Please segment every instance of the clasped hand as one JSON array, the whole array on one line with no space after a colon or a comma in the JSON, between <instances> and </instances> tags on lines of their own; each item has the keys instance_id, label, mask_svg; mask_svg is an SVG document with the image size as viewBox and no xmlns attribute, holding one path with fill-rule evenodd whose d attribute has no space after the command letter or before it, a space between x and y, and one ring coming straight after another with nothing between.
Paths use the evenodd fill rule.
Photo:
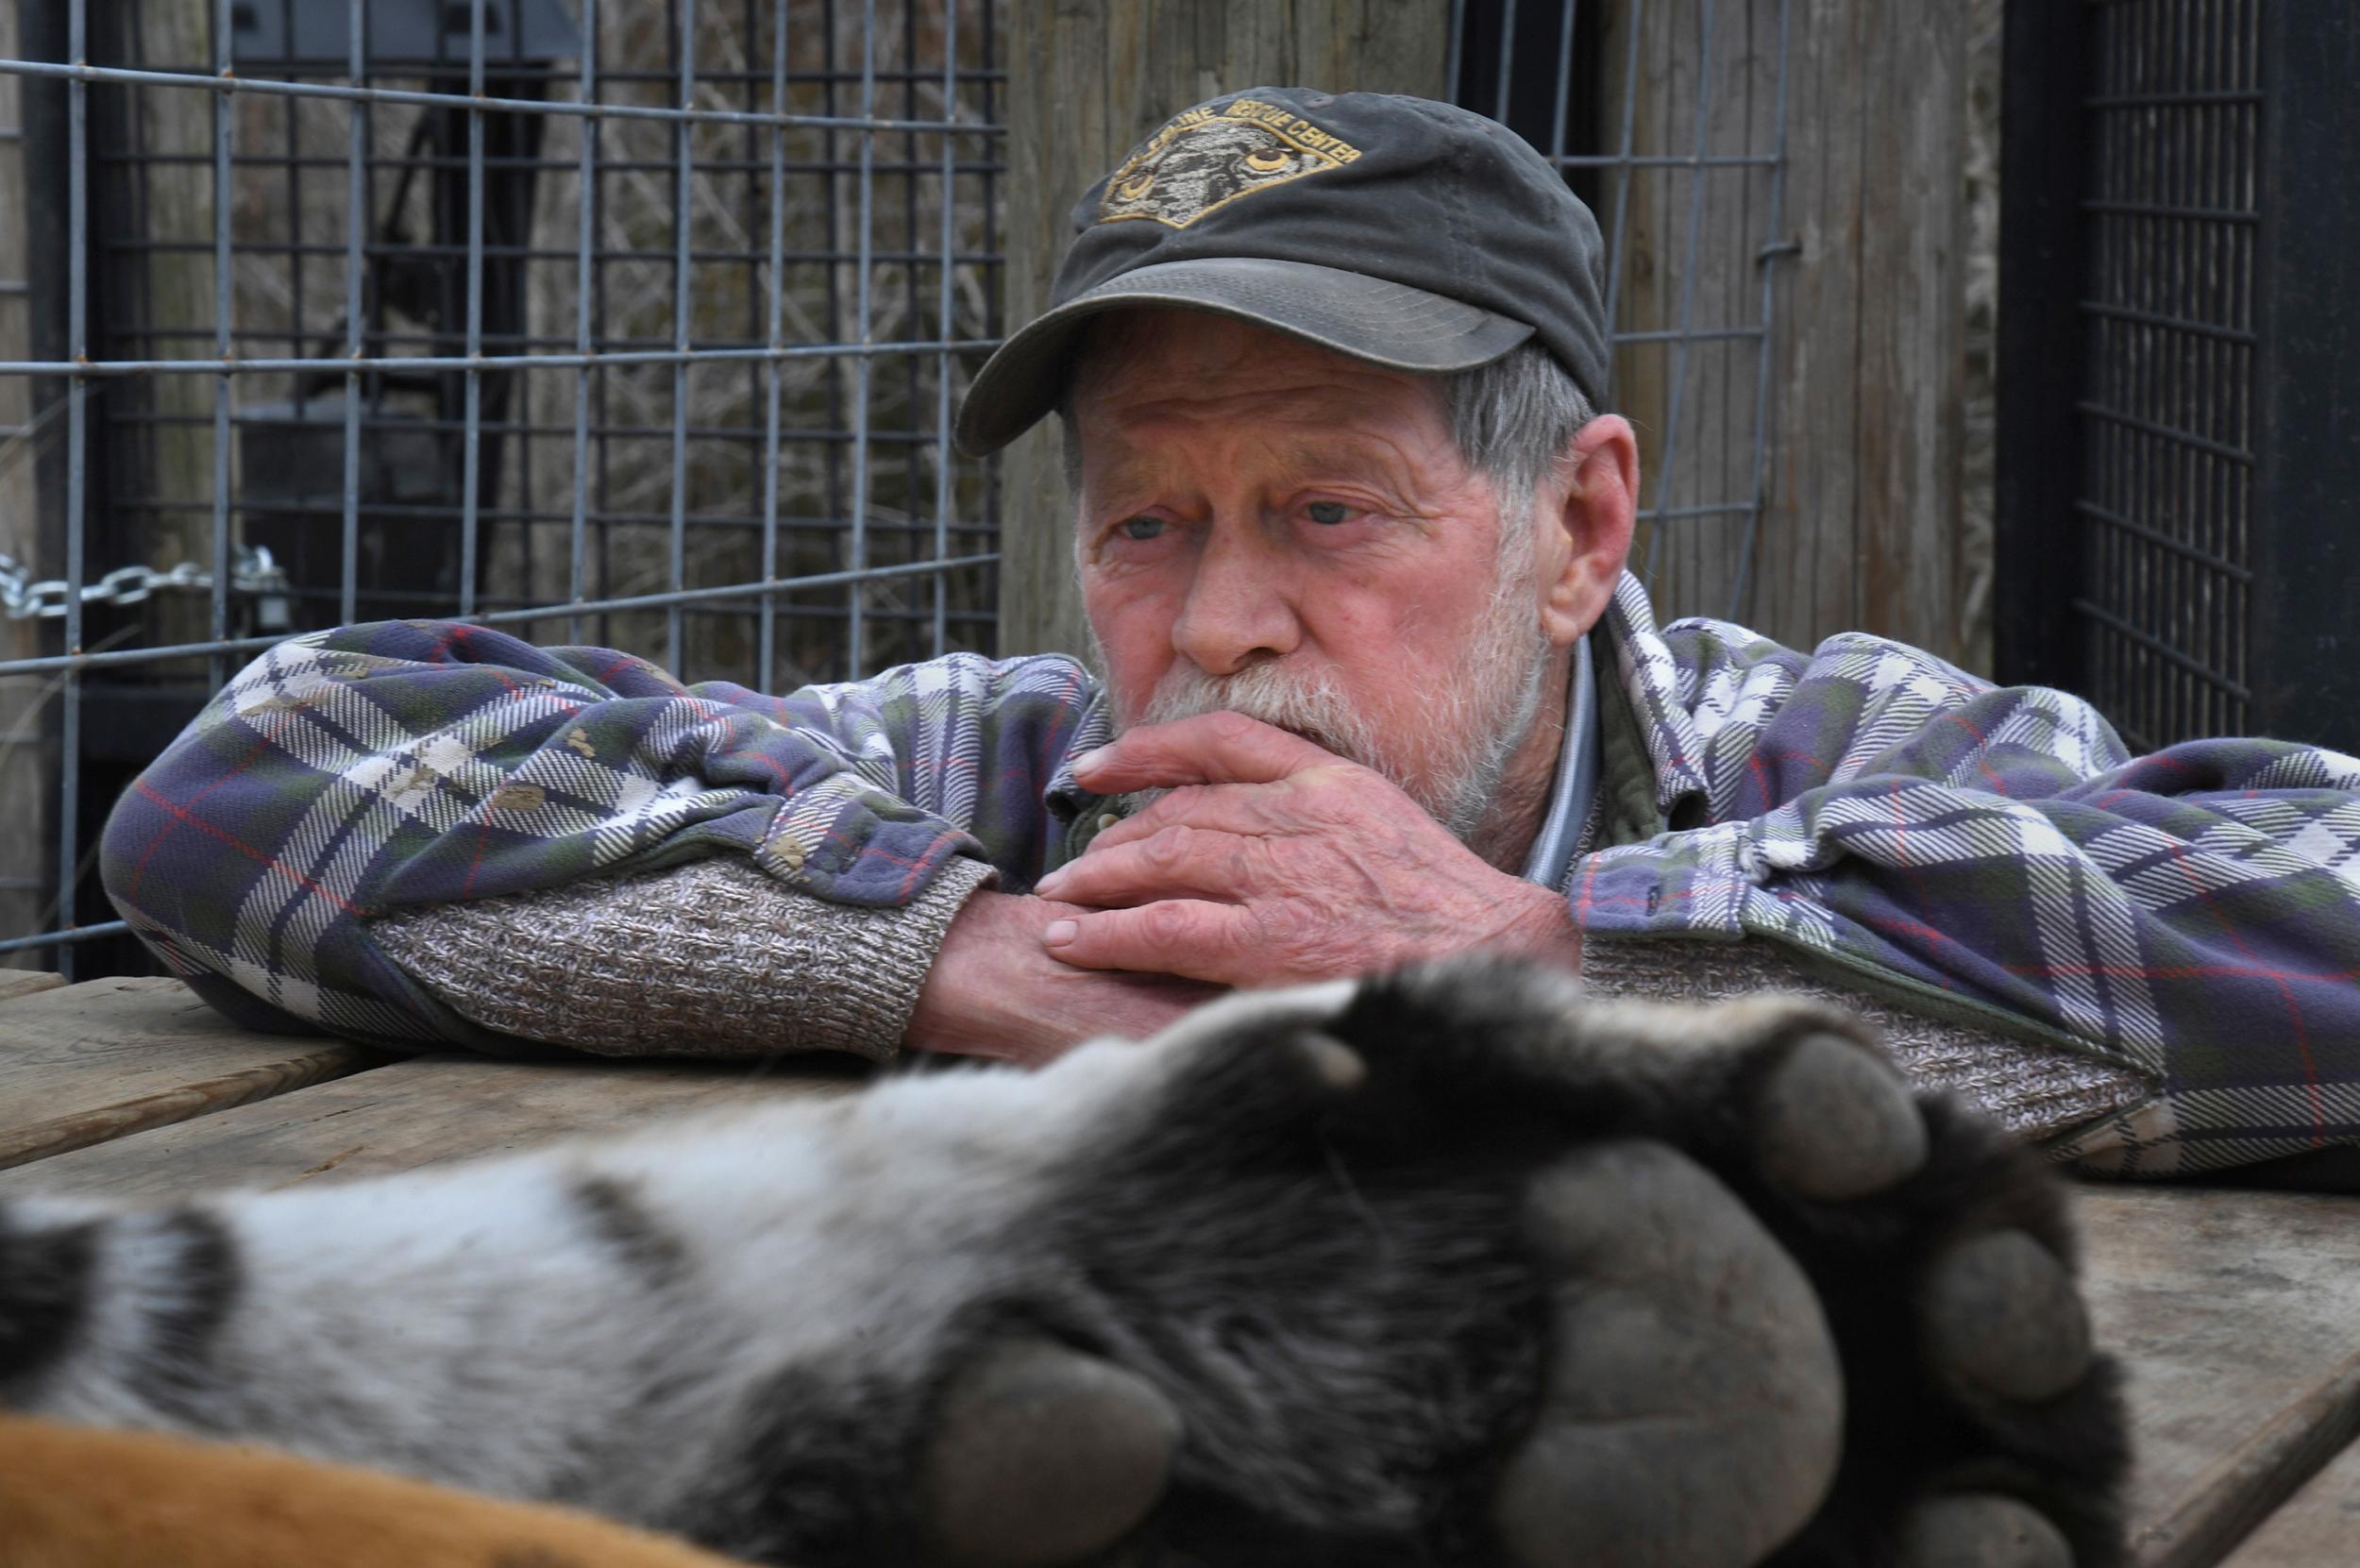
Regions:
<instances>
[{"instance_id":1,"label":"clasped hand","mask_svg":"<svg viewBox=\"0 0 2360 1568\"><path fill-rule=\"evenodd\" d=\"M1485 864L1388 780L1284 730L1224 711L1137 729L1076 762L1078 782L1101 795L1168 789L1146 809L1102 831L1084 854L1040 881L1037 895L1087 909L1060 915L1043 929L1050 955L1076 968L1150 972L1228 986L1261 986L1356 974L1483 946L1576 961L1579 942L1562 897Z\"/></svg>"}]
</instances>

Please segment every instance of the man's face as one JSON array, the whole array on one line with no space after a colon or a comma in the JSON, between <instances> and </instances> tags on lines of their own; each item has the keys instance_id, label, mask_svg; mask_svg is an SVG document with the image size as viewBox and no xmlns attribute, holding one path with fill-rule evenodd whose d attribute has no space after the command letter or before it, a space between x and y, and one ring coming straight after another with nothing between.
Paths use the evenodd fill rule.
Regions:
<instances>
[{"instance_id":1,"label":"man's face","mask_svg":"<svg viewBox=\"0 0 2360 1568\"><path fill-rule=\"evenodd\" d=\"M1081 443L1078 555L1087 615L1098 639L1119 722L1126 726L1230 706L1290 729L1385 774L1462 837L1475 828L1509 754L1529 728L1553 648L1542 632L1533 529L1520 517L1506 537L1491 485L1460 459L1431 384L1225 318L1178 311L1137 313L1087 358L1073 400Z\"/></svg>"}]
</instances>

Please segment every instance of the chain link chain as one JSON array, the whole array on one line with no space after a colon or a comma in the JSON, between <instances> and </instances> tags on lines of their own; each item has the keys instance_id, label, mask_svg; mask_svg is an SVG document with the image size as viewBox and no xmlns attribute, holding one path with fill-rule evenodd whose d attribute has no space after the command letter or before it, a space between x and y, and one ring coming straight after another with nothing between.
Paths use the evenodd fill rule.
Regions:
<instances>
[{"instance_id":1,"label":"chain link chain","mask_svg":"<svg viewBox=\"0 0 2360 1568\"><path fill-rule=\"evenodd\" d=\"M162 591L210 591L215 583L211 573L188 561L165 570L141 565L118 567L81 587L82 603L134 604ZM258 616L263 631L284 630L289 623L291 587L285 572L266 548L233 546L232 593L259 599ZM72 586L62 579L34 581L12 557L0 552L0 610L8 619L56 618L65 615Z\"/></svg>"}]
</instances>

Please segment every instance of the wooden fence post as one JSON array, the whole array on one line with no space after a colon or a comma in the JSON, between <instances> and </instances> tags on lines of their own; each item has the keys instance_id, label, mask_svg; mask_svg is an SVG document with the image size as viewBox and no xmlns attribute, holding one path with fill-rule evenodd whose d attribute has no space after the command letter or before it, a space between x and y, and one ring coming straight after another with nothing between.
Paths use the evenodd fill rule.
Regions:
<instances>
[{"instance_id":1,"label":"wooden fence post","mask_svg":"<svg viewBox=\"0 0 2360 1568\"><path fill-rule=\"evenodd\" d=\"M9 825L0 835L0 939L27 935L51 925L45 894L54 871L53 815L57 791L56 726L48 679L36 674L0 678L0 814ZM63 232L61 214L44 213L37 226L30 201L25 126L34 113L60 120L65 86L9 76L0 79L0 128L11 133L0 153L0 281L11 285L0 297L0 359L37 359L31 280L38 265L57 265L64 247L44 243ZM62 406L54 421L42 421L46 403L30 377L0 378L0 430L14 432L0 436L0 548L37 580L56 571L54 522L47 516L37 469L42 454L62 443ZM38 11L25 28L19 5L0 2L0 56L55 59ZM45 620L0 618L0 661L42 656ZM50 965L50 952L0 955L0 969Z\"/></svg>"},{"instance_id":2,"label":"wooden fence post","mask_svg":"<svg viewBox=\"0 0 2360 1568\"><path fill-rule=\"evenodd\" d=\"M1806 648L1839 631L1870 630L1957 660L1968 649L1962 537L1965 340L1967 7L1896 7L1880 0L1795 0L1783 42L1769 0L1609 0L1602 13L1597 70L1601 127L1630 126L1635 158L1683 161L1698 154L1728 160L1699 173L1667 160L1636 171L1626 206L1618 331L1657 334L1678 329L1684 304L1698 329L1750 326L1757 319L1762 266L1775 269L1764 500L1745 595L1731 602L1749 520L1740 512L1678 516L1637 546L1660 614L1728 615L1788 645ZM1685 510L1750 494L1756 367L1750 342L1692 346L1673 430L1673 348L1644 341L1619 353L1613 404L1641 430L1644 505ZM1785 51L1784 182L1778 234L1763 234L1770 171L1734 160L1778 145L1777 86ZM1601 179L1601 220L1610 224L1619 174ZM1635 103L1625 103L1626 60L1636 56ZM1667 443L1676 447L1675 475L1657 461ZM1708 58L1698 41L1709 23L1715 37Z\"/></svg>"},{"instance_id":3,"label":"wooden fence post","mask_svg":"<svg viewBox=\"0 0 2360 1568\"><path fill-rule=\"evenodd\" d=\"M1069 212L1083 191L1173 112L1222 92L1271 84L1443 96L1450 8L1447 0L1107 0L1080 4L1025 0L1012 8L1008 116L1007 315L1012 330L1042 309L1070 235ZM1072 565L1070 521L1054 431L1043 426L1013 444L1003 462L1000 652L1082 651L1087 638Z\"/></svg>"}]
</instances>

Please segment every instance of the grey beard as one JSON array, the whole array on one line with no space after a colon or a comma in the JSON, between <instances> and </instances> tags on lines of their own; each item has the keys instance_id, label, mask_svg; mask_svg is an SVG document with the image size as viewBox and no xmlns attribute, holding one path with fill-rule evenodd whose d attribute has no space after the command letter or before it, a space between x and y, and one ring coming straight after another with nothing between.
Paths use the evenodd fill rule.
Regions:
<instances>
[{"instance_id":1,"label":"grey beard","mask_svg":"<svg viewBox=\"0 0 2360 1568\"><path fill-rule=\"evenodd\" d=\"M1274 662L1258 663L1225 678L1211 675L1184 661L1175 663L1159 683L1138 723L1160 723L1217 711L1235 711L1293 733L1391 781L1462 843L1485 826L1511 761L1530 731L1545 690L1553 646L1532 625L1528 572L1499 583L1450 679L1419 695L1415 727L1425 734L1452 736L1448 751L1425 778L1414 778L1390 751L1371 722L1349 704L1328 673L1292 671ZM1117 799L1125 816L1144 808L1167 791L1136 791Z\"/></svg>"},{"instance_id":2,"label":"grey beard","mask_svg":"<svg viewBox=\"0 0 2360 1568\"><path fill-rule=\"evenodd\" d=\"M1545 689L1553 648L1544 637L1534 636L1521 650L1506 647L1491 650L1502 663L1502 677L1513 671L1512 680L1497 677L1485 703L1464 699L1452 703L1465 713L1467 746L1460 761L1438 780L1437 799L1418 801L1460 842L1470 842L1487 823L1513 758L1532 729ZM1458 691L1465 692L1468 686L1455 683Z\"/></svg>"}]
</instances>

